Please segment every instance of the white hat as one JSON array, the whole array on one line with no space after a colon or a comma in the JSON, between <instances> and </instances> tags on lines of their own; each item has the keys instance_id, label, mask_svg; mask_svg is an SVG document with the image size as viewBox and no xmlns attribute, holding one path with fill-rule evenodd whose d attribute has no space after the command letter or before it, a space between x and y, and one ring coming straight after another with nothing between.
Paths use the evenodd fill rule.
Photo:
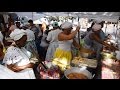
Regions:
<instances>
[{"instance_id":1,"label":"white hat","mask_svg":"<svg viewBox=\"0 0 120 90\"><path fill-rule=\"evenodd\" d=\"M97 31L101 29L103 27L99 24L97 24L95 23L92 28L94 30L92 31Z\"/></svg>"},{"instance_id":2,"label":"white hat","mask_svg":"<svg viewBox=\"0 0 120 90\"><path fill-rule=\"evenodd\" d=\"M72 23L68 22L64 22L61 26L62 29L72 28L73 27Z\"/></svg>"},{"instance_id":3,"label":"white hat","mask_svg":"<svg viewBox=\"0 0 120 90\"><path fill-rule=\"evenodd\" d=\"M16 29L10 34L11 40L12 38L15 42L16 41L22 38L22 36L26 35L25 31L24 30Z\"/></svg>"}]
</instances>

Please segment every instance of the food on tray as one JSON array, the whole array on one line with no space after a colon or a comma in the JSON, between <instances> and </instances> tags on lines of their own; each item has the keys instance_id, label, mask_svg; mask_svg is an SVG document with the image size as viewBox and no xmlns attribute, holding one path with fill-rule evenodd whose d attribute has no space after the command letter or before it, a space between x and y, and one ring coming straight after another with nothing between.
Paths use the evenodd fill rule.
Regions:
<instances>
[{"instance_id":1,"label":"food on tray","mask_svg":"<svg viewBox=\"0 0 120 90\"><path fill-rule=\"evenodd\" d=\"M71 73L66 76L70 79L88 79L87 76L83 75L85 74L77 73Z\"/></svg>"},{"instance_id":2,"label":"food on tray","mask_svg":"<svg viewBox=\"0 0 120 90\"><path fill-rule=\"evenodd\" d=\"M84 61L85 59L86 58L76 57L72 60L72 63L79 63Z\"/></svg>"},{"instance_id":3,"label":"food on tray","mask_svg":"<svg viewBox=\"0 0 120 90\"><path fill-rule=\"evenodd\" d=\"M86 59L84 62L84 64L88 64L87 65L92 67L93 66L97 66L97 60L94 60L90 59L92 60Z\"/></svg>"},{"instance_id":4,"label":"food on tray","mask_svg":"<svg viewBox=\"0 0 120 90\"><path fill-rule=\"evenodd\" d=\"M97 61L95 60L84 58L79 57L75 57L72 61L72 63L76 65L83 66L96 67L97 65Z\"/></svg>"}]
</instances>

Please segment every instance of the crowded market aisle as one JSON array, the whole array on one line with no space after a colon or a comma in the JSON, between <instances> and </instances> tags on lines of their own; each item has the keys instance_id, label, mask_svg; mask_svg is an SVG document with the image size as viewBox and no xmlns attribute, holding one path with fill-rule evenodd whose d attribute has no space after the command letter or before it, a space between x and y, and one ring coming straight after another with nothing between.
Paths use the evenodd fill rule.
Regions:
<instances>
[{"instance_id":1,"label":"crowded market aisle","mask_svg":"<svg viewBox=\"0 0 120 90\"><path fill-rule=\"evenodd\" d=\"M1 78L20 79L119 79L119 74L120 76L119 69L120 65L119 62L120 58L118 57L119 55L119 35L112 34L110 32L105 33L103 29L104 25L105 22L96 20L94 20L90 22L90 26L83 30L83 27L87 26L86 21L83 25L79 23L78 24L74 24L73 22L63 20L62 22L56 21L58 20L53 20L52 23L48 23L46 20L42 19L41 21L35 22L32 20L27 20L27 23L23 24L22 24L20 20L14 20L10 16L9 23L9 27L1 28L0 41L0 61L1 65L0 66ZM113 53L114 60L110 57L104 56L108 53ZM108 70L109 67L116 75L111 74L112 71ZM111 77L106 77L107 74L111 75ZM111 34L113 37L114 38L111 38ZM103 52L106 51L104 55ZM115 42L113 42L114 40L115 38ZM110 62L107 61L112 61Z\"/></svg>"}]
</instances>

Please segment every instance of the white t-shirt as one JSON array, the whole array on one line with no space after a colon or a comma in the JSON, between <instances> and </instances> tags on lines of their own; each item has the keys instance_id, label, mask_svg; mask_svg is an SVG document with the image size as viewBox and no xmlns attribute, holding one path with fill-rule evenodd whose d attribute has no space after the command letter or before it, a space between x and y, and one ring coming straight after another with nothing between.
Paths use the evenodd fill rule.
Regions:
<instances>
[{"instance_id":1,"label":"white t-shirt","mask_svg":"<svg viewBox=\"0 0 120 90\"><path fill-rule=\"evenodd\" d=\"M57 30L50 31L47 37L47 41L50 41L50 43L55 42L59 41L58 40L58 34L63 31L59 30L61 29L55 29Z\"/></svg>"}]
</instances>

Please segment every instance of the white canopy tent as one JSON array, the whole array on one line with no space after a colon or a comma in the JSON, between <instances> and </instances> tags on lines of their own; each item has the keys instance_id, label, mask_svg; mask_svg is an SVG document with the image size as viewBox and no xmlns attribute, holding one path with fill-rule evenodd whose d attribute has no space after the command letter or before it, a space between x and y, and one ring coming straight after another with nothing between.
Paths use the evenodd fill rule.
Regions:
<instances>
[{"instance_id":1,"label":"white canopy tent","mask_svg":"<svg viewBox=\"0 0 120 90\"><path fill-rule=\"evenodd\" d=\"M64 17L68 16L77 17L84 18L93 19L105 21L116 22L118 21L116 20L118 20L120 16L120 12L43 12L42 14L49 16L64 16Z\"/></svg>"},{"instance_id":2,"label":"white canopy tent","mask_svg":"<svg viewBox=\"0 0 120 90\"><path fill-rule=\"evenodd\" d=\"M25 17L25 16L29 18L30 19L36 20L46 16L61 16L65 17L69 16L76 17L84 18L93 19L107 21L113 22L117 22L120 16L120 12L38 12L40 13L34 12L13 12L17 14L17 15L23 17L21 16Z\"/></svg>"},{"instance_id":3,"label":"white canopy tent","mask_svg":"<svg viewBox=\"0 0 120 90\"><path fill-rule=\"evenodd\" d=\"M29 19L36 20L46 16L46 15L40 13L32 12L9 12L11 13L15 13L20 17L27 17Z\"/></svg>"},{"instance_id":4,"label":"white canopy tent","mask_svg":"<svg viewBox=\"0 0 120 90\"><path fill-rule=\"evenodd\" d=\"M41 14L43 14L47 16L60 16L67 17L69 14L69 12L44 12Z\"/></svg>"},{"instance_id":5,"label":"white canopy tent","mask_svg":"<svg viewBox=\"0 0 120 90\"><path fill-rule=\"evenodd\" d=\"M76 18L75 22L77 22L77 20L81 20L79 18L95 19L94 20L107 21L107 22L116 22L117 23L119 21L119 18L120 18L120 12L13 12L16 13L17 15L22 17L22 16L25 17L25 16L28 17L28 19L33 19L34 23L38 24L37 23L41 23L41 20L40 19L44 17L47 17L47 16L50 17L51 15L52 17L57 16L58 17L58 16L61 16L61 17L68 17L69 15L70 17L74 17L74 20ZM105 25L104 31L105 31L106 34L106 31L111 31L107 33L110 33L110 32L113 33L113 31L114 31L114 33L117 35L117 31L118 31L118 26L120 26L118 24L116 25L117 27L115 30L113 30L113 27L112 28L109 28L107 27L107 24ZM108 28L108 30L106 30ZM112 26L112 25L111 25Z\"/></svg>"}]
</instances>

